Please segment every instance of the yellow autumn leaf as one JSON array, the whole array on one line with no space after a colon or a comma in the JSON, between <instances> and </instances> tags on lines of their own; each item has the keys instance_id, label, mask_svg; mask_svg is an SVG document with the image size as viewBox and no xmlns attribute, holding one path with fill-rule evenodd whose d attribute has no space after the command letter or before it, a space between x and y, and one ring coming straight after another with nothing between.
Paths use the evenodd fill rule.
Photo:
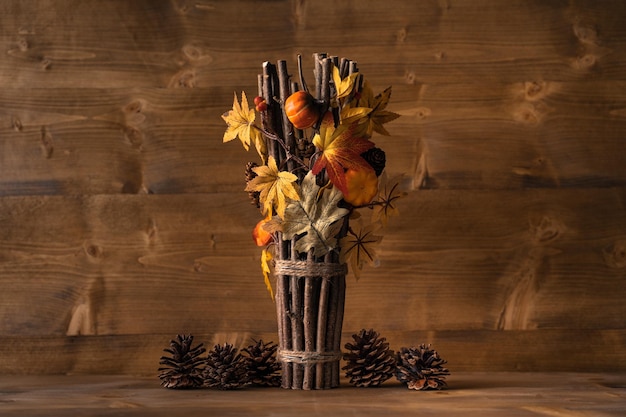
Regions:
<instances>
[{"instance_id":1,"label":"yellow autumn leaf","mask_svg":"<svg viewBox=\"0 0 626 417\"><path fill-rule=\"evenodd\" d=\"M237 138L241 141L245 151L249 150L251 143L253 143L263 162L265 163L267 152L267 146L263 137L259 129L254 124L256 116L255 110L248 107L248 101L245 92L242 92L241 106L235 93L232 109L222 115L222 119L226 122L227 128L223 137L223 142L228 142Z\"/></svg>"},{"instance_id":2,"label":"yellow autumn leaf","mask_svg":"<svg viewBox=\"0 0 626 417\"><path fill-rule=\"evenodd\" d=\"M346 106L341 109L340 118L340 123L346 125L363 123L368 121L368 115L372 112L372 108L362 107L356 107Z\"/></svg>"},{"instance_id":3,"label":"yellow autumn leaf","mask_svg":"<svg viewBox=\"0 0 626 417\"><path fill-rule=\"evenodd\" d=\"M271 216L273 209L283 219L287 201L287 199L296 200L300 198L294 184L298 178L294 174L284 171L279 171L275 159L270 155L267 165L253 168L253 171L258 175L250 181L244 191L260 191L259 200L263 206L263 213L267 216Z\"/></svg>"},{"instance_id":4,"label":"yellow autumn leaf","mask_svg":"<svg viewBox=\"0 0 626 417\"><path fill-rule=\"evenodd\" d=\"M399 114L386 110L392 91L391 86L387 88L381 93L375 96L367 81L366 81L361 92L361 96L356 104L360 107L365 107L372 110L364 117L365 122L359 125L358 133L370 137L374 131L382 135L389 136L389 132L385 129L383 125L400 117Z\"/></svg>"},{"instance_id":5,"label":"yellow autumn leaf","mask_svg":"<svg viewBox=\"0 0 626 417\"><path fill-rule=\"evenodd\" d=\"M270 275L271 271L269 263L273 258L272 254L266 249L264 249L261 254L261 267L264 278L264 281L268 291L273 301L274 297L273 289L271 284Z\"/></svg>"},{"instance_id":6,"label":"yellow autumn leaf","mask_svg":"<svg viewBox=\"0 0 626 417\"><path fill-rule=\"evenodd\" d=\"M333 66L333 81L335 85L336 91L336 99L340 99L349 96L352 92L354 88L356 80L360 73L357 72L353 73L346 77L342 79L340 75L339 70L336 66Z\"/></svg>"}]
</instances>

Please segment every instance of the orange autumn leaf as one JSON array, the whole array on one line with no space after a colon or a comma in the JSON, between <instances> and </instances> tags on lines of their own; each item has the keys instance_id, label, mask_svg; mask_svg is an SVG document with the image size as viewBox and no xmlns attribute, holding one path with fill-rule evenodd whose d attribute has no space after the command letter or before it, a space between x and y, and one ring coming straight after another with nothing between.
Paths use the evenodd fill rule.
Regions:
<instances>
[{"instance_id":1,"label":"orange autumn leaf","mask_svg":"<svg viewBox=\"0 0 626 417\"><path fill-rule=\"evenodd\" d=\"M320 128L319 133L315 135L313 142L317 148L321 149L321 154L315 163L311 171L315 176L323 169L325 169L332 184L340 190L345 195L349 194L345 175L345 169L364 170L372 170L373 168L361 156L362 153L375 146L374 143L364 138L353 135L354 129L354 125L349 126L339 125L336 129L332 123L324 122Z\"/></svg>"}]
</instances>

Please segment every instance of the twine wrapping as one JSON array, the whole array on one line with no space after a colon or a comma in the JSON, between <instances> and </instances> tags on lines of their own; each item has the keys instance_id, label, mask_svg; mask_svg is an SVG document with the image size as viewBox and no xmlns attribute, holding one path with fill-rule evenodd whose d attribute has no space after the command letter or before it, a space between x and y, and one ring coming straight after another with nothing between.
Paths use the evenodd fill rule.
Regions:
<instances>
[{"instance_id":1,"label":"twine wrapping","mask_svg":"<svg viewBox=\"0 0 626 417\"><path fill-rule=\"evenodd\" d=\"M330 278L347 274L348 269L346 264L330 263L323 263L303 261L279 260L275 260L275 273L278 275L294 276L309 277L317 277Z\"/></svg>"},{"instance_id":2,"label":"twine wrapping","mask_svg":"<svg viewBox=\"0 0 626 417\"><path fill-rule=\"evenodd\" d=\"M311 352L287 350L279 350L278 355L279 360L283 362L305 364L314 364L332 362L341 360L342 356L342 352L340 351L335 352L331 351L325 352Z\"/></svg>"}]
</instances>

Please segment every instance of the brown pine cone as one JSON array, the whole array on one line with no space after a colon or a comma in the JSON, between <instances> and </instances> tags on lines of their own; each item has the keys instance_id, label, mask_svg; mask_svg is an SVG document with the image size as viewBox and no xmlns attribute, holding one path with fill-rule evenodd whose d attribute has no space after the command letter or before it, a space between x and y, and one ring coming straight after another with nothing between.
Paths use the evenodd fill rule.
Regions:
<instances>
[{"instance_id":1,"label":"brown pine cone","mask_svg":"<svg viewBox=\"0 0 626 417\"><path fill-rule=\"evenodd\" d=\"M278 346L272 342L265 343L261 340L257 341L253 340L255 343L242 350L247 363L249 380L253 385L272 387L279 387L281 384L281 376L280 374L281 366L276 357Z\"/></svg>"},{"instance_id":2,"label":"brown pine cone","mask_svg":"<svg viewBox=\"0 0 626 417\"><path fill-rule=\"evenodd\" d=\"M202 343L192 348L193 335L178 335L175 340L171 340L169 349L163 349L172 356L162 356L159 363L166 366L158 368L161 385L167 388L198 388L202 386L203 382L203 372L204 358L200 357L206 350Z\"/></svg>"},{"instance_id":3,"label":"brown pine cone","mask_svg":"<svg viewBox=\"0 0 626 417\"><path fill-rule=\"evenodd\" d=\"M430 345L421 344L418 348L413 347L409 348L403 347L397 354L397 365L396 376L399 381L407 384L408 388L416 390L439 389L446 387L445 377L450 374L448 369L443 366L448 362L439 357L438 353L430 348Z\"/></svg>"},{"instance_id":4,"label":"brown pine cone","mask_svg":"<svg viewBox=\"0 0 626 417\"><path fill-rule=\"evenodd\" d=\"M375 171L377 176L381 175L386 165L386 154L381 148L374 147L361 154L361 157L367 161L372 167Z\"/></svg>"},{"instance_id":5,"label":"brown pine cone","mask_svg":"<svg viewBox=\"0 0 626 417\"><path fill-rule=\"evenodd\" d=\"M246 184L256 177L258 175L252 170L259 165L253 162L247 162L245 170L245 176ZM259 191L249 191L248 194L251 201L251 204L259 208L261 207L259 199L260 193Z\"/></svg>"},{"instance_id":6,"label":"brown pine cone","mask_svg":"<svg viewBox=\"0 0 626 417\"><path fill-rule=\"evenodd\" d=\"M246 362L236 347L230 344L226 343L223 345L215 345L213 349L208 352L203 375L205 387L227 390L239 388L249 384Z\"/></svg>"},{"instance_id":7,"label":"brown pine cone","mask_svg":"<svg viewBox=\"0 0 626 417\"><path fill-rule=\"evenodd\" d=\"M393 351L389 349L389 345L384 338L380 338L378 333L371 329L369 331L362 329L358 334L353 334L354 343L348 343L344 346L349 352L343 355L348 364L341 369L345 370L350 383L357 387L376 387L381 385L385 381L392 377L396 368L396 363Z\"/></svg>"}]
</instances>

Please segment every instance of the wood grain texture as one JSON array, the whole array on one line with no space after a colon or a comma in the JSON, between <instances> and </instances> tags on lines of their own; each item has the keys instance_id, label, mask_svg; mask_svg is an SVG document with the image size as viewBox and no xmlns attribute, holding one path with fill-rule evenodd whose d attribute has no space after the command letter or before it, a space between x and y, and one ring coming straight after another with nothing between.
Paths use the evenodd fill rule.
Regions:
<instances>
[{"instance_id":1,"label":"wood grain texture","mask_svg":"<svg viewBox=\"0 0 626 417\"><path fill-rule=\"evenodd\" d=\"M538 368L545 372L603 372L623 374L621 366L626 360L626 353L620 347L626 340L626 332L622 330L550 329L498 331L494 330L465 329L461 330L387 330L381 334L390 343L390 348L397 351L404 347L418 346L423 343L430 344L447 363L452 375L461 372L498 372L507 371L536 372ZM160 333L137 335L27 336L22 335L4 336L0 339L0 352L6 359L2 370L4 375L101 374L121 374L156 377L159 359L175 335ZM276 331L266 332L256 329L248 331L231 328L216 332L202 333L197 323L189 326L186 330L195 330L193 343L202 343L209 349L218 344L230 343L239 348L244 348L254 343L252 339L276 342ZM342 337L344 342L352 341L350 327L344 329Z\"/></svg>"},{"instance_id":2,"label":"wood grain texture","mask_svg":"<svg viewBox=\"0 0 626 417\"><path fill-rule=\"evenodd\" d=\"M68 417L90 415L123 416L139 416L149 414L155 416L188 415L255 416L292 416L296 413L301 416L308 417L342 414L365 416L392 416L437 415L474 417L509 416L513 417L566 416L584 416L613 417L622 416L626 410L626 381L623 376L598 373L585 374L575 373L499 373L495 374L475 373L462 373L451 379L449 390L437 392L412 392L397 384L389 384L377 389L359 389L345 386L336 390L309 392L258 388L233 391L201 390L168 390L158 387L158 380L115 376L92 376L4 377L0 379L2 394L1 412L7 417L27 415L31 416Z\"/></svg>"},{"instance_id":3,"label":"wood grain texture","mask_svg":"<svg viewBox=\"0 0 626 417\"><path fill-rule=\"evenodd\" d=\"M450 359L452 370L625 371L626 285L626 159L623 151L626 115L626 5L621 1L513 1L349 2L297 0L261 1L79 1L10 0L0 3L0 239L0 373L151 373L164 343L179 332L203 335L208 343L276 335L275 312L259 272L259 252L249 234L260 217L244 191L244 164L257 159L255 152L245 153L238 142L221 143L225 125L220 117L241 90L253 97L263 60L287 59L291 74L296 74L296 54L304 56L305 75L311 78L312 53L321 51L354 59L375 89L394 87L389 109L403 116L387 126L392 136L373 138L387 153L389 175L403 174L409 195L400 204L401 217L392 219L381 248L381 268L367 269L358 282L349 276L343 338L363 328L374 328L398 346L431 342ZM125 361L110 361L126 351Z\"/></svg>"}]
</instances>

